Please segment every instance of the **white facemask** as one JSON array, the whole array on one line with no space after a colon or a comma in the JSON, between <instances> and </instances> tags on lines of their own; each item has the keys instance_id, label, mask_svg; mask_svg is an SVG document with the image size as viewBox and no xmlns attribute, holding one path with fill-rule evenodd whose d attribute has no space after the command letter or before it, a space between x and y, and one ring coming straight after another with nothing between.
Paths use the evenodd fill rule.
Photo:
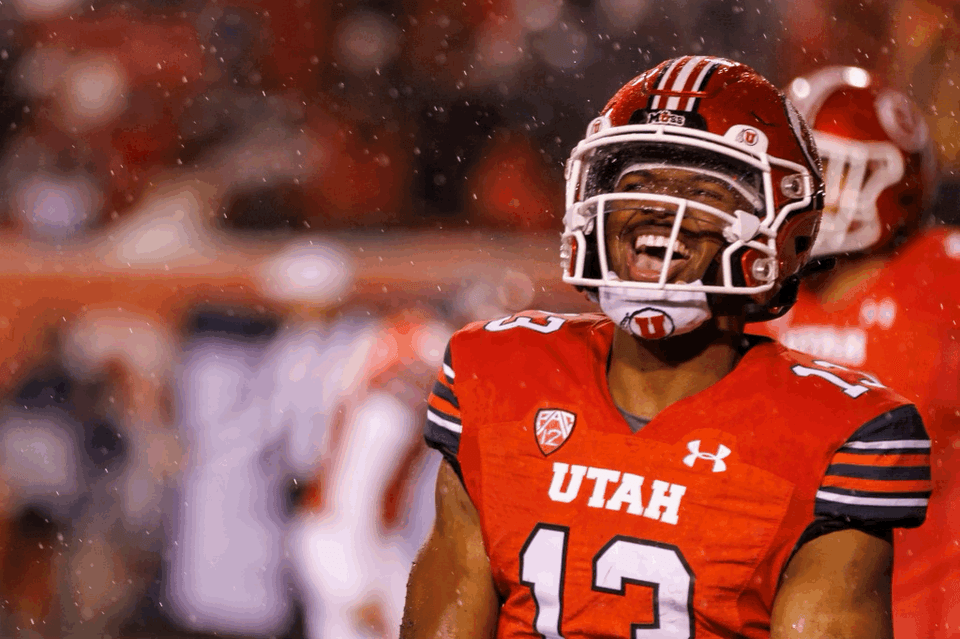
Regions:
<instances>
[{"instance_id":1,"label":"white facemask","mask_svg":"<svg viewBox=\"0 0 960 639\"><path fill-rule=\"evenodd\" d=\"M621 328L640 338L654 340L687 333L698 327L713 316L708 304L706 293L682 290L641 289L612 285L599 286L599 304L604 313ZM693 284L702 285L699 280Z\"/></svg>"}]
</instances>

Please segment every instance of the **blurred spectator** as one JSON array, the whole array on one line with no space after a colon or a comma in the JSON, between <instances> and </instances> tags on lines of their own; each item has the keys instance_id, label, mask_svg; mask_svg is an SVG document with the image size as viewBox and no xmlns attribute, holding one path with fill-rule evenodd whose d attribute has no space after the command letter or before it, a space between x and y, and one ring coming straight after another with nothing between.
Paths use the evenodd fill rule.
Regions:
<instances>
[{"instance_id":1,"label":"blurred spectator","mask_svg":"<svg viewBox=\"0 0 960 639\"><path fill-rule=\"evenodd\" d=\"M394 226L414 222L413 210L409 198L414 155L404 122L393 121L393 126L385 126L381 123L352 120L346 115L334 116L320 108L308 110L306 128L314 143L325 153L320 168L305 181L305 194L311 206L307 216L311 228L345 227L358 228L387 224Z\"/></svg>"},{"instance_id":2,"label":"blurred spectator","mask_svg":"<svg viewBox=\"0 0 960 639\"><path fill-rule=\"evenodd\" d=\"M22 628L41 637L53 639L61 636L58 580L62 572L63 534L87 486L86 475L92 468L83 452L83 427L63 411L61 406L52 406L55 394L43 396L49 387L41 383L24 389L17 399L32 404L31 408L6 406L0 417L0 465L3 469L3 499L0 507L0 579L3 595L0 601L0 634L12 637L18 636Z\"/></svg>"},{"instance_id":3,"label":"blurred spectator","mask_svg":"<svg viewBox=\"0 0 960 639\"><path fill-rule=\"evenodd\" d=\"M310 639L329 637L396 637L403 605L403 591L413 559L432 525L430 480L437 467L435 458L428 458L420 437L428 362L439 361L449 328L436 319L416 313L402 313L373 324L376 339L365 366L363 386L343 403L312 482L306 488L301 510L287 542L298 573L306 618L306 636Z\"/></svg>"},{"instance_id":4,"label":"blurred spectator","mask_svg":"<svg viewBox=\"0 0 960 639\"><path fill-rule=\"evenodd\" d=\"M417 478L420 468L419 415L405 402L422 402L422 387L404 390L403 378L422 360L435 361L441 354L443 335L435 336L433 324L414 325L398 318L392 332L364 315L337 312L347 301L351 286L349 261L333 247L317 239L282 252L271 262L262 284L265 294L292 306L281 328L265 342L212 336L191 343L182 370L183 436L190 454L184 470L182 503L165 593L178 623L188 629L266 636L281 633L292 624L293 603L301 602L307 637L389 635L398 624L406 573L425 532L424 518L408 511L411 502L402 486ZM303 511L293 520L285 490L298 485Z\"/></svg>"},{"instance_id":5,"label":"blurred spectator","mask_svg":"<svg viewBox=\"0 0 960 639\"><path fill-rule=\"evenodd\" d=\"M202 2L195 13L197 29L207 43L210 55L218 63L208 70L210 81L253 88L270 92L297 89L310 95L316 91L330 57L329 49L333 24L330 19L333 7L330 3L298 1L279 3L262 0L228 0L224 2Z\"/></svg>"},{"instance_id":6,"label":"blurred spectator","mask_svg":"<svg viewBox=\"0 0 960 639\"><path fill-rule=\"evenodd\" d=\"M109 308L89 309L70 326L64 336L63 359L70 377L90 387L99 381L102 388L92 408L94 413L114 426L118 438L122 439L126 462L111 475L108 469L88 487L87 501L71 523L69 540L64 547L63 572L60 580L61 626L64 635L80 633L90 636L115 635L145 591L159 568L162 548L164 516L171 508L171 482L178 475L183 452L172 428L173 410L170 388L175 339L168 328L155 318Z\"/></svg>"},{"instance_id":7,"label":"blurred spectator","mask_svg":"<svg viewBox=\"0 0 960 639\"><path fill-rule=\"evenodd\" d=\"M37 44L23 55L17 64L17 92L28 100L31 117L4 153L2 176L15 226L27 234L61 238L86 226L94 226L128 209L159 167L174 165L179 156L178 121L192 98L202 86L202 50L194 28L179 18L166 18L158 22L122 5L114 9L34 23L25 33Z\"/></svg>"},{"instance_id":8,"label":"blurred spectator","mask_svg":"<svg viewBox=\"0 0 960 639\"><path fill-rule=\"evenodd\" d=\"M527 137L511 131L498 131L483 151L479 162L473 168L465 180L468 186L464 208L471 220L482 227L487 226L504 230L546 230L555 228L560 224L562 203L552 192L549 184L545 178L548 168Z\"/></svg>"},{"instance_id":9,"label":"blurred spectator","mask_svg":"<svg viewBox=\"0 0 960 639\"><path fill-rule=\"evenodd\" d=\"M328 434L328 423L336 407L341 381L350 386L349 376L341 377L343 357L355 351L357 332L323 326L300 336L301 340L252 339L243 333L243 320L219 322L220 331L203 333L191 342L180 365L178 394L183 399L180 430L189 453L183 471L179 512L163 588L169 613L182 628L257 636L278 635L292 623L291 568L284 555L283 540L289 524L288 484L312 468ZM272 297L285 297L298 290L321 309L339 305L336 299L350 289L349 270L334 248L317 245L292 250L275 261L260 285ZM284 392L292 382L310 385L307 392L291 395Z\"/></svg>"}]
</instances>

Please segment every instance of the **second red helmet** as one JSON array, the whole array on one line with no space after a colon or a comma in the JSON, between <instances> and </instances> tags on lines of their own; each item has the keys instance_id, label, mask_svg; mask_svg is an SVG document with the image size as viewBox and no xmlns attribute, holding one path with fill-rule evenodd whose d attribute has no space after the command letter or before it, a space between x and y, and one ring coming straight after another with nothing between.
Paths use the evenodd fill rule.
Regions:
<instances>
[{"instance_id":1,"label":"second red helmet","mask_svg":"<svg viewBox=\"0 0 960 639\"><path fill-rule=\"evenodd\" d=\"M935 149L924 117L915 102L903 93L886 86L873 74L859 67L831 66L794 79L787 88L787 93L812 130L824 167L825 207L820 230L812 252L815 257L849 253L870 252L887 247L916 229L937 193Z\"/></svg>"}]
</instances>

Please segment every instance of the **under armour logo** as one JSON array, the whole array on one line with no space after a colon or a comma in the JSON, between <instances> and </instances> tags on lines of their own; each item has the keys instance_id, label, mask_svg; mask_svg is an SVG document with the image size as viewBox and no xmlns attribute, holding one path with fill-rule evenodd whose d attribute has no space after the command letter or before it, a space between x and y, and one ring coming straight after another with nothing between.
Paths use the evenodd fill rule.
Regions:
<instances>
[{"instance_id":1,"label":"under armour logo","mask_svg":"<svg viewBox=\"0 0 960 639\"><path fill-rule=\"evenodd\" d=\"M721 443L715 454L703 452L699 450L701 440L694 440L687 443L687 447L691 454L684 457L683 463L689 467L693 467L697 459L713 460L713 465L712 472L724 472L727 468L726 463L722 460L731 454L731 449Z\"/></svg>"}]
</instances>

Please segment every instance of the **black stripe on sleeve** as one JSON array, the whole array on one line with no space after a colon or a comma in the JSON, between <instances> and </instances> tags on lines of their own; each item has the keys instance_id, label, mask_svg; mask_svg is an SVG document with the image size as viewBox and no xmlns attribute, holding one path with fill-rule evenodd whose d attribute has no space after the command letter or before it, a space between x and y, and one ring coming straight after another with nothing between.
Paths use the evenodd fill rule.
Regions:
<instances>
[{"instance_id":1,"label":"black stripe on sleeve","mask_svg":"<svg viewBox=\"0 0 960 639\"><path fill-rule=\"evenodd\" d=\"M915 405L907 404L896 408L873 419L862 426L849 438L847 442L872 442L898 440L930 440ZM863 452L858 449L848 450L844 448L844 452ZM917 453L922 451L915 449L903 451ZM881 451L873 450L873 455ZM884 450L885 454L892 451Z\"/></svg>"},{"instance_id":2,"label":"black stripe on sleeve","mask_svg":"<svg viewBox=\"0 0 960 639\"><path fill-rule=\"evenodd\" d=\"M814 514L819 517L832 517L858 521L866 525L911 528L922 524L926 515L927 501L932 491L869 493L835 487L821 487L815 501Z\"/></svg>"},{"instance_id":3,"label":"black stripe on sleeve","mask_svg":"<svg viewBox=\"0 0 960 639\"><path fill-rule=\"evenodd\" d=\"M857 522L861 525L867 525L878 528L885 526L900 528L914 528L919 526L924 522L926 515L926 506L884 507L881 513L876 507L864 506L858 506L850 504L837 504L830 502L817 501L818 506L814 514L819 517L829 517ZM857 527L851 523L851 527Z\"/></svg>"},{"instance_id":4,"label":"black stripe on sleeve","mask_svg":"<svg viewBox=\"0 0 960 639\"><path fill-rule=\"evenodd\" d=\"M455 408L459 410L460 408L458 400L452 389L437 380L434 384L432 391L434 395L450 404Z\"/></svg>"},{"instance_id":5,"label":"black stripe on sleeve","mask_svg":"<svg viewBox=\"0 0 960 639\"><path fill-rule=\"evenodd\" d=\"M460 435L448 429L434 423L426 419L424 430L424 438L427 445L440 451L446 456L451 455L456 458L459 449Z\"/></svg>"},{"instance_id":6,"label":"black stripe on sleeve","mask_svg":"<svg viewBox=\"0 0 960 639\"><path fill-rule=\"evenodd\" d=\"M929 448L919 447L897 448L862 448L846 445L836 451L854 455L927 455L931 452ZM922 440L913 440L917 442Z\"/></svg>"},{"instance_id":7,"label":"black stripe on sleeve","mask_svg":"<svg viewBox=\"0 0 960 639\"><path fill-rule=\"evenodd\" d=\"M445 350L443 358L443 363L449 367L453 368L451 351L449 342Z\"/></svg>"},{"instance_id":8,"label":"black stripe on sleeve","mask_svg":"<svg viewBox=\"0 0 960 639\"><path fill-rule=\"evenodd\" d=\"M428 413L433 413L437 416L445 420L453 423L460 426L462 423L460 418L449 414L432 407L427 408ZM438 427L443 428L442 426L438 425Z\"/></svg>"},{"instance_id":9,"label":"black stripe on sleeve","mask_svg":"<svg viewBox=\"0 0 960 639\"><path fill-rule=\"evenodd\" d=\"M902 499L928 499L932 491L916 491L886 492L868 492L859 490L855 490L833 486L824 486L819 489L818 493L831 493L840 496L844 496L856 498L873 499L880 498L885 500Z\"/></svg>"},{"instance_id":10,"label":"black stripe on sleeve","mask_svg":"<svg viewBox=\"0 0 960 639\"><path fill-rule=\"evenodd\" d=\"M838 476L856 478L884 480L930 480L931 474L929 466L896 467L876 466L864 466L852 464L832 464L826 471L827 476Z\"/></svg>"}]
</instances>

